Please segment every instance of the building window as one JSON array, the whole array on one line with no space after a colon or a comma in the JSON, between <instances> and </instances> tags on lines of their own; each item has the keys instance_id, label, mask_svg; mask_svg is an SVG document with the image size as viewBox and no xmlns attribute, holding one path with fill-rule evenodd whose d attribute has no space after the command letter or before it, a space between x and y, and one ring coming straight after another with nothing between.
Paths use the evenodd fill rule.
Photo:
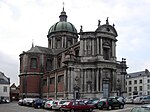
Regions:
<instances>
[{"instance_id":1,"label":"building window","mask_svg":"<svg viewBox=\"0 0 150 112\"><path fill-rule=\"evenodd\" d=\"M58 76L58 83L61 82L65 81L64 80L64 76L62 75L60 76Z\"/></svg>"},{"instance_id":2,"label":"building window","mask_svg":"<svg viewBox=\"0 0 150 112\"><path fill-rule=\"evenodd\" d=\"M129 92L133 91L132 90L131 86L130 88L129 86Z\"/></svg>"},{"instance_id":3,"label":"building window","mask_svg":"<svg viewBox=\"0 0 150 112\"><path fill-rule=\"evenodd\" d=\"M55 84L55 77L51 78L50 79L50 84Z\"/></svg>"},{"instance_id":4,"label":"building window","mask_svg":"<svg viewBox=\"0 0 150 112\"><path fill-rule=\"evenodd\" d=\"M134 80L134 84L137 84L137 80Z\"/></svg>"},{"instance_id":5,"label":"building window","mask_svg":"<svg viewBox=\"0 0 150 112\"><path fill-rule=\"evenodd\" d=\"M7 92L7 86L4 86L3 88L3 92Z\"/></svg>"},{"instance_id":6,"label":"building window","mask_svg":"<svg viewBox=\"0 0 150 112\"><path fill-rule=\"evenodd\" d=\"M137 87L135 85L134 90L135 91L137 91Z\"/></svg>"},{"instance_id":7,"label":"building window","mask_svg":"<svg viewBox=\"0 0 150 112\"><path fill-rule=\"evenodd\" d=\"M46 70L48 71L52 70L52 60L51 59L47 59L46 64Z\"/></svg>"},{"instance_id":8,"label":"building window","mask_svg":"<svg viewBox=\"0 0 150 112\"><path fill-rule=\"evenodd\" d=\"M79 50L75 50L75 56L79 56Z\"/></svg>"},{"instance_id":9,"label":"building window","mask_svg":"<svg viewBox=\"0 0 150 112\"><path fill-rule=\"evenodd\" d=\"M104 46L103 51L103 56L104 60L109 60L110 58L110 49L109 48L105 48Z\"/></svg>"},{"instance_id":10,"label":"building window","mask_svg":"<svg viewBox=\"0 0 150 112\"><path fill-rule=\"evenodd\" d=\"M147 83L150 83L150 79L147 79Z\"/></svg>"},{"instance_id":11,"label":"building window","mask_svg":"<svg viewBox=\"0 0 150 112\"><path fill-rule=\"evenodd\" d=\"M133 94L129 93L129 96Z\"/></svg>"},{"instance_id":12,"label":"building window","mask_svg":"<svg viewBox=\"0 0 150 112\"><path fill-rule=\"evenodd\" d=\"M59 40L57 40L56 48L61 48L61 41Z\"/></svg>"},{"instance_id":13,"label":"building window","mask_svg":"<svg viewBox=\"0 0 150 112\"><path fill-rule=\"evenodd\" d=\"M31 68L37 68L37 58L31 58Z\"/></svg>"},{"instance_id":14,"label":"building window","mask_svg":"<svg viewBox=\"0 0 150 112\"><path fill-rule=\"evenodd\" d=\"M142 91L143 90L142 86L139 86L139 91Z\"/></svg>"},{"instance_id":15,"label":"building window","mask_svg":"<svg viewBox=\"0 0 150 112\"><path fill-rule=\"evenodd\" d=\"M147 91L147 95L150 95L150 91Z\"/></svg>"},{"instance_id":16,"label":"building window","mask_svg":"<svg viewBox=\"0 0 150 112\"><path fill-rule=\"evenodd\" d=\"M132 85L132 81L129 81L129 85Z\"/></svg>"},{"instance_id":17,"label":"building window","mask_svg":"<svg viewBox=\"0 0 150 112\"><path fill-rule=\"evenodd\" d=\"M139 95L142 95L142 92L140 92Z\"/></svg>"},{"instance_id":18,"label":"building window","mask_svg":"<svg viewBox=\"0 0 150 112\"><path fill-rule=\"evenodd\" d=\"M140 78L139 83L142 84L142 79L141 80Z\"/></svg>"},{"instance_id":19,"label":"building window","mask_svg":"<svg viewBox=\"0 0 150 112\"><path fill-rule=\"evenodd\" d=\"M147 85L147 89L149 90L150 89L150 85Z\"/></svg>"},{"instance_id":20,"label":"building window","mask_svg":"<svg viewBox=\"0 0 150 112\"><path fill-rule=\"evenodd\" d=\"M58 61L57 59L58 63L58 68L61 67L61 57L58 57Z\"/></svg>"},{"instance_id":21,"label":"building window","mask_svg":"<svg viewBox=\"0 0 150 112\"><path fill-rule=\"evenodd\" d=\"M43 79L43 86L47 85L47 79Z\"/></svg>"}]
</instances>

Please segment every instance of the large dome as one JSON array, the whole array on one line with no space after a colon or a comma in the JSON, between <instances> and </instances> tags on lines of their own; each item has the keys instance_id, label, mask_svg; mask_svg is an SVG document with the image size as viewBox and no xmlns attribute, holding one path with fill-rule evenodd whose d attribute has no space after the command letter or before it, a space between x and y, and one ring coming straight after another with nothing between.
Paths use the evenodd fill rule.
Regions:
<instances>
[{"instance_id":1,"label":"large dome","mask_svg":"<svg viewBox=\"0 0 150 112\"><path fill-rule=\"evenodd\" d=\"M69 22L63 21L59 21L61 22L58 22L51 26L48 33L49 34L53 32L64 31L70 32L73 33L77 33L77 31L73 24Z\"/></svg>"},{"instance_id":2,"label":"large dome","mask_svg":"<svg viewBox=\"0 0 150 112\"><path fill-rule=\"evenodd\" d=\"M48 35L54 32L64 31L73 33L77 33L77 31L73 24L69 22L67 22L67 16L65 11L64 10L64 6L63 8L63 12L62 10L60 17L59 15L60 21L51 26L48 32Z\"/></svg>"}]
</instances>

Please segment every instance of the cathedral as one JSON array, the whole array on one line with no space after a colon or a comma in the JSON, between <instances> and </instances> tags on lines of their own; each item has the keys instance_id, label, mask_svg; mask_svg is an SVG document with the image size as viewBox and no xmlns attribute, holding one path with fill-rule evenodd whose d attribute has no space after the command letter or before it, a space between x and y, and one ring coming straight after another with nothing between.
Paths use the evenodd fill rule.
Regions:
<instances>
[{"instance_id":1,"label":"cathedral","mask_svg":"<svg viewBox=\"0 0 150 112\"><path fill-rule=\"evenodd\" d=\"M19 56L20 58L20 72L19 76L20 84L20 97L24 98L25 97L29 97L52 98L56 99L60 98L67 99L92 98L97 98L113 96L120 95L124 95L126 92L125 84L126 74L126 70L127 68L126 61L123 57L121 61L117 61L116 52L116 44L118 35L114 25L110 25L107 17L106 23L102 25L100 23L100 19L98 22L98 27L92 31L83 31L82 26L81 27L79 33L73 24L67 21L67 15L63 6L63 9L59 17L60 20L50 27L47 37L48 41L48 47L36 46L32 45L31 49L25 52L24 50Z\"/></svg>"}]
</instances>

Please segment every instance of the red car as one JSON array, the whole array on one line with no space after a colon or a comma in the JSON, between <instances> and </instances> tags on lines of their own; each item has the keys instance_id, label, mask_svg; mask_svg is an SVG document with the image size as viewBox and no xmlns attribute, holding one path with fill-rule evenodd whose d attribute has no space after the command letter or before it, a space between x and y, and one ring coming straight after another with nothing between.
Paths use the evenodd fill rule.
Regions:
<instances>
[{"instance_id":1,"label":"red car","mask_svg":"<svg viewBox=\"0 0 150 112\"><path fill-rule=\"evenodd\" d=\"M92 112L94 108L95 107L91 105L87 105L82 101L67 101L69 102L65 102L61 107L60 110L63 111L69 111L73 112L84 111Z\"/></svg>"}]
</instances>

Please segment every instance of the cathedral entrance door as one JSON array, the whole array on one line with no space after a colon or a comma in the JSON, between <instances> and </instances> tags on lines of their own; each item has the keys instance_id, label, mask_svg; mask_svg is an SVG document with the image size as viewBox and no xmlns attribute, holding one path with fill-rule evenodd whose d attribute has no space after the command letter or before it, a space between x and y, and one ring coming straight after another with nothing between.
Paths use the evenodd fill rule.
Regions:
<instances>
[{"instance_id":1,"label":"cathedral entrance door","mask_svg":"<svg viewBox=\"0 0 150 112\"><path fill-rule=\"evenodd\" d=\"M109 95L109 79L104 79L103 82L103 97L108 97Z\"/></svg>"}]
</instances>

